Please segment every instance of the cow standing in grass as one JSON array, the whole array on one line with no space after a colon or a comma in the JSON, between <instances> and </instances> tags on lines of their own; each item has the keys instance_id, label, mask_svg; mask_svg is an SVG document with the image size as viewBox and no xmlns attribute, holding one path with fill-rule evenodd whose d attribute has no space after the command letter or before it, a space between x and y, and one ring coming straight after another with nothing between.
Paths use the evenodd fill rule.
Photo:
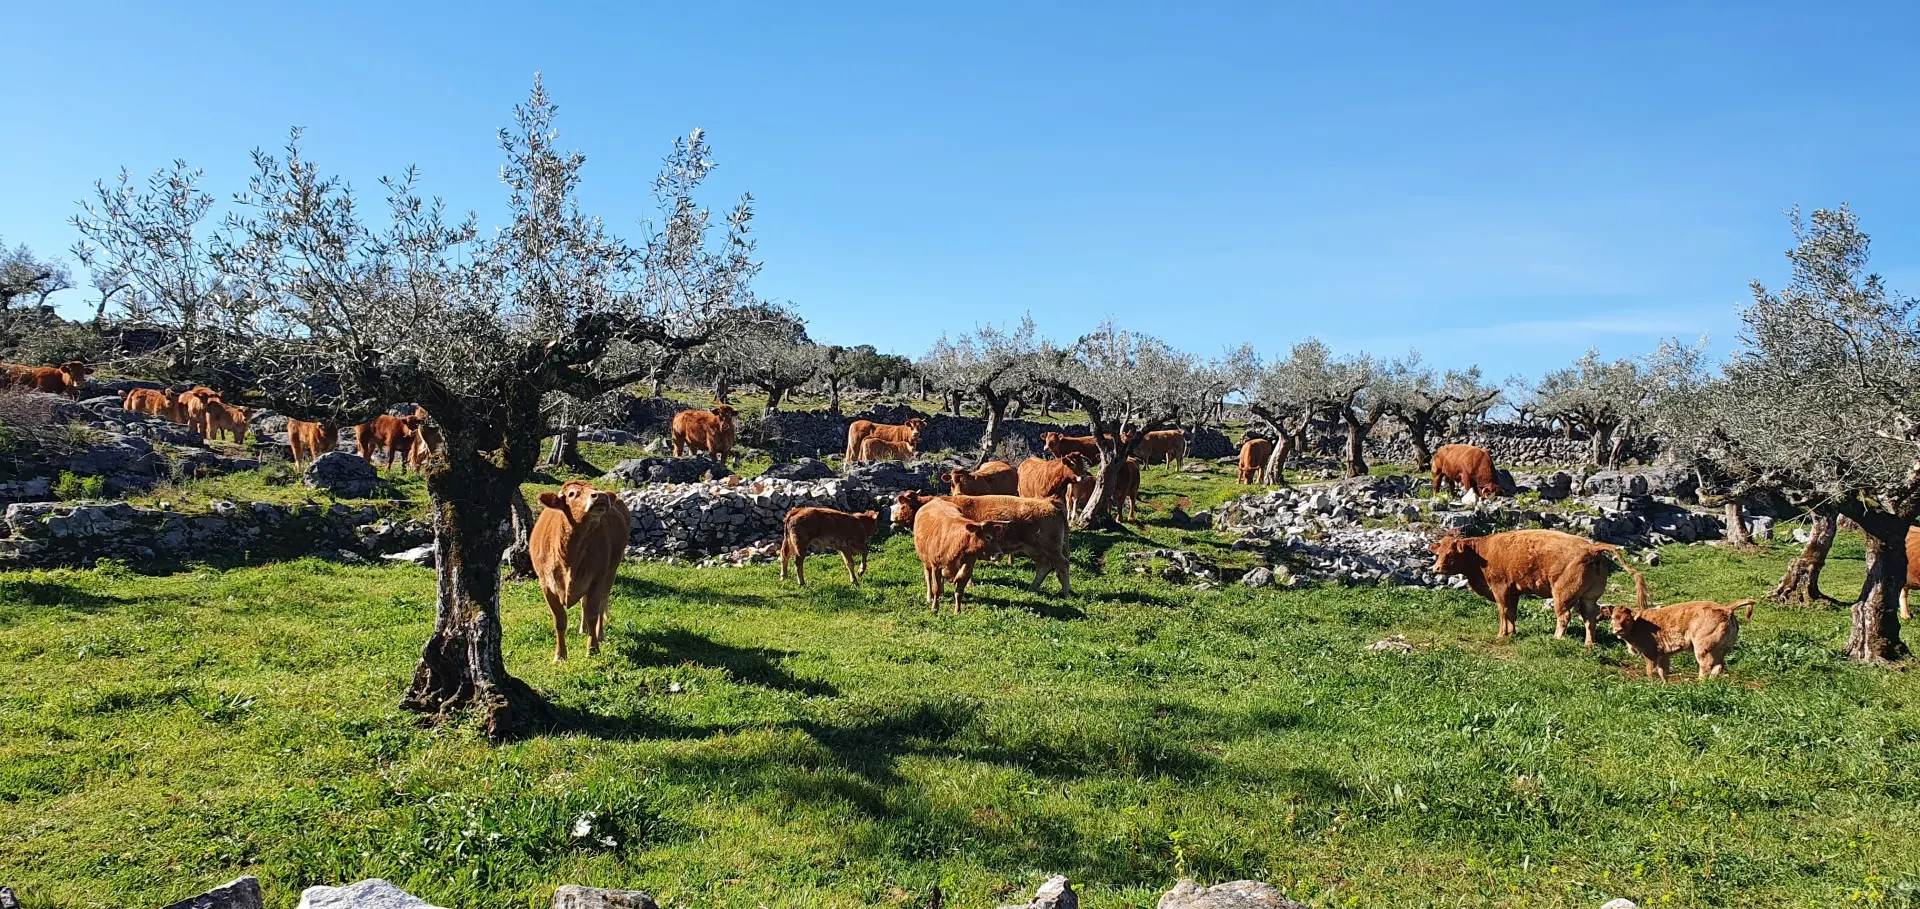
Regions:
<instances>
[{"instance_id":1,"label":"cow standing in grass","mask_svg":"<svg viewBox=\"0 0 1920 909\"><path fill-rule=\"evenodd\" d=\"M539 500L544 507L531 532L529 546L536 576L553 618L556 636L555 662L567 660L566 631L568 607L581 603L580 632L588 638L589 655L597 653L604 635L610 592L631 531L629 509L613 494L577 480L564 484L559 492L542 493Z\"/></svg>"}]
</instances>

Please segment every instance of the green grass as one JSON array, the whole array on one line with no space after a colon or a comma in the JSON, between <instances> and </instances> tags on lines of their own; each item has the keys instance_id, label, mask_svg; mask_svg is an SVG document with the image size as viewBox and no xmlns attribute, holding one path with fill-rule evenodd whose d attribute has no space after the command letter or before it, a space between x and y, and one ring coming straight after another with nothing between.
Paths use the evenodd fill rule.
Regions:
<instances>
[{"instance_id":1,"label":"green grass","mask_svg":"<svg viewBox=\"0 0 1920 909\"><path fill-rule=\"evenodd\" d=\"M1732 682L1655 684L1610 635L1594 650L1551 638L1551 615L1530 600L1513 643L1495 644L1493 608L1468 593L1397 589L1193 590L1133 574L1123 552L1174 540L1212 555L1207 535L1181 535L1158 506L1140 532L1076 534L1074 598L1027 593L1025 565L985 564L966 614L927 614L909 539L888 538L860 589L849 588L833 557L815 557L808 592L777 581L777 566L711 570L628 563L616 591L606 652L553 665L551 624L533 584L510 584L503 600L507 665L553 700L568 724L555 734L489 748L470 721L424 729L394 706L432 621L433 574L413 567L349 567L313 561L148 578L116 570L0 574L0 877L31 907L158 905L247 871L263 879L271 906L288 907L304 885L383 876L442 906L544 906L559 883L639 887L675 906L925 906L935 884L957 908L1021 901L1050 872L1073 876L1089 907L1149 907L1177 876L1268 879L1313 906L1592 906L1624 894L1647 906L1913 906L1920 897L1920 683L1911 674L1839 663L1843 613L1761 606L1731 661ZM1659 599L1757 597L1777 578L1791 552L1672 547L1649 576ZM1214 502L1222 481L1152 470L1145 477L1153 504ZM1829 563L1827 589L1850 594L1862 578L1859 543L1847 538ZM1363 650L1391 633L1417 644L1410 655ZM590 811L592 836L575 840L568 829Z\"/></svg>"}]
</instances>

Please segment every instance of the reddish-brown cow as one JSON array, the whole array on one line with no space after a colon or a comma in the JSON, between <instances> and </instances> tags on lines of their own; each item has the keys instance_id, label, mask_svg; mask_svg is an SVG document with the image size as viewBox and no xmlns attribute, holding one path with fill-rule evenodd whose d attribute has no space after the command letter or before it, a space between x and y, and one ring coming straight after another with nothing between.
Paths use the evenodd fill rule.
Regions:
<instances>
[{"instance_id":1,"label":"reddish-brown cow","mask_svg":"<svg viewBox=\"0 0 1920 909\"><path fill-rule=\"evenodd\" d=\"M416 420L414 416L402 417L383 414L355 427L357 449L360 456L371 464L376 463L375 454L384 453L385 466L390 470L397 465L403 469L406 465L406 458L412 447Z\"/></svg>"},{"instance_id":2,"label":"reddish-brown cow","mask_svg":"<svg viewBox=\"0 0 1920 909\"><path fill-rule=\"evenodd\" d=\"M806 556L813 551L835 551L843 557L851 584L857 587L859 582L854 565L854 556L860 556L859 574L866 572L869 543L877 528L879 519L877 510L854 514L823 507L803 507L790 510L784 520L785 532L781 552L781 579L786 580L789 561L794 564L799 586L805 587L804 565Z\"/></svg>"},{"instance_id":3,"label":"reddish-brown cow","mask_svg":"<svg viewBox=\"0 0 1920 909\"><path fill-rule=\"evenodd\" d=\"M1615 562L1635 577L1637 586L1645 583L1641 575L1624 561L1617 547L1557 531L1536 529L1507 532L1483 537L1443 537L1430 548L1437 558L1432 570L1439 574L1465 576L1474 592L1495 603L1499 610L1499 637L1504 638L1516 632L1518 602L1522 595L1551 596L1556 617L1556 638L1564 638L1571 615L1579 614L1585 627L1587 645L1592 647L1594 629L1599 617L1598 603Z\"/></svg>"},{"instance_id":4,"label":"reddish-brown cow","mask_svg":"<svg viewBox=\"0 0 1920 909\"><path fill-rule=\"evenodd\" d=\"M946 581L954 584L954 609L956 616L962 609L963 597L978 559L991 555L1011 528L1008 522L999 520L977 521L968 519L959 509L948 502L936 499L919 508L913 523L913 536L916 553L922 562L927 601L932 612L937 614Z\"/></svg>"},{"instance_id":5,"label":"reddish-brown cow","mask_svg":"<svg viewBox=\"0 0 1920 909\"><path fill-rule=\"evenodd\" d=\"M891 517L896 526L904 527L913 524L917 513L927 502L944 501L959 509L971 521L1006 521L1011 525L988 555L1011 553L1026 555L1034 561L1036 573L1031 587L1037 591L1046 577L1057 574L1063 595L1071 595L1067 539L1067 514L1052 500L998 495L976 496L958 495L939 497L905 491L896 497Z\"/></svg>"},{"instance_id":6,"label":"reddish-brown cow","mask_svg":"<svg viewBox=\"0 0 1920 909\"><path fill-rule=\"evenodd\" d=\"M249 415L244 408L231 406L218 399L206 402L203 417L206 428L206 439L213 440L224 434L237 444L244 444L246 431L249 425Z\"/></svg>"},{"instance_id":7,"label":"reddish-brown cow","mask_svg":"<svg viewBox=\"0 0 1920 909\"><path fill-rule=\"evenodd\" d=\"M844 462L850 464L863 459L862 442L875 438L900 445L907 445L910 451L916 450L925 422L922 418L913 417L900 424L883 424L865 420L856 420L848 427L847 446L843 456Z\"/></svg>"},{"instance_id":8,"label":"reddish-brown cow","mask_svg":"<svg viewBox=\"0 0 1920 909\"><path fill-rule=\"evenodd\" d=\"M1069 454L1078 453L1091 462L1097 462L1101 457L1094 436L1067 436L1061 433L1052 431L1041 434L1043 448L1055 458L1063 458Z\"/></svg>"},{"instance_id":9,"label":"reddish-brown cow","mask_svg":"<svg viewBox=\"0 0 1920 909\"><path fill-rule=\"evenodd\" d=\"M1124 438L1130 444L1138 440L1135 452L1144 465L1149 465L1164 462L1176 470L1182 465L1186 452L1186 440L1182 430L1162 430L1149 432L1142 439L1135 433L1128 433Z\"/></svg>"},{"instance_id":10,"label":"reddish-brown cow","mask_svg":"<svg viewBox=\"0 0 1920 909\"><path fill-rule=\"evenodd\" d=\"M158 416L176 423L185 422L180 410L179 403L168 391L155 389L137 388L123 392L123 407L128 411Z\"/></svg>"},{"instance_id":11,"label":"reddish-brown cow","mask_svg":"<svg viewBox=\"0 0 1920 909\"><path fill-rule=\"evenodd\" d=\"M415 470L420 470L427 459L442 448L443 440L439 428L433 424L429 415L424 409L416 405L415 411L412 417L415 432L409 454L409 461Z\"/></svg>"},{"instance_id":12,"label":"reddish-brown cow","mask_svg":"<svg viewBox=\"0 0 1920 909\"><path fill-rule=\"evenodd\" d=\"M1008 463L1001 461L990 461L973 470L956 468L943 477L950 485L952 494L959 495L1019 495L1019 477L1017 471Z\"/></svg>"},{"instance_id":13,"label":"reddish-brown cow","mask_svg":"<svg viewBox=\"0 0 1920 909\"><path fill-rule=\"evenodd\" d=\"M1112 501L1117 503L1118 519L1122 521L1138 521L1138 503L1140 491L1142 465L1138 459L1130 457L1108 468L1115 474L1111 482L1115 485Z\"/></svg>"},{"instance_id":14,"label":"reddish-brown cow","mask_svg":"<svg viewBox=\"0 0 1920 909\"><path fill-rule=\"evenodd\" d=\"M303 462L310 463L320 455L335 450L338 443L338 427L330 422L310 422L290 418L287 422L289 445L295 467L299 469Z\"/></svg>"},{"instance_id":15,"label":"reddish-brown cow","mask_svg":"<svg viewBox=\"0 0 1920 909\"><path fill-rule=\"evenodd\" d=\"M1432 456L1432 480L1434 491L1438 493L1449 488L1472 491L1482 499L1495 497L1501 494L1491 454L1485 448L1466 444L1448 444L1435 451Z\"/></svg>"},{"instance_id":16,"label":"reddish-brown cow","mask_svg":"<svg viewBox=\"0 0 1920 909\"><path fill-rule=\"evenodd\" d=\"M888 460L911 461L916 452L914 442L900 442L874 437L862 440L860 444L860 460L866 462Z\"/></svg>"},{"instance_id":17,"label":"reddish-brown cow","mask_svg":"<svg viewBox=\"0 0 1920 909\"><path fill-rule=\"evenodd\" d=\"M589 654L597 653L604 634L611 588L631 531L629 510L616 496L579 480L566 483L558 493L542 493L539 500L544 507L530 534L529 549L535 572L554 621L556 636L555 661L566 661L566 612L574 603L581 603L580 632L588 637Z\"/></svg>"},{"instance_id":18,"label":"reddish-brown cow","mask_svg":"<svg viewBox=\"0 0 1920 909\"><path fill-rule=\"evenodd\" d=\"M1667 680L1672 654L1690 650L1696 657L1699 680L1724 675L1726 658L1737 642L1740 622L1734 613L1745 606L1747 620L1751 620L1755 600L1747 599L1724 605L1708 601L1695 601L1648 609L1642 583L1636 609L1615 605L1611 614L1616 634L1644 659L1648 674L1662 681Z\"/></svg>"},{"instance_id":19,"label":"reddish-brown cow","mask_svg":"<svg viewBox=\"0 0 1920 909\"><path fill-rule=\"evenodd\" d=\"M1248 438L1241 447L1239 457L1237 482L1241 484L1255 484L1263 482L1272 482L1265 475L1273 450L1273 442L1263 438Z\"/></svg>"},{"instance_id":20,"label":"reddish-brown cow","mask_svg":"<svg viewBox=\"0 0 1920 909\"><path fill-rule=\"evenodd\" d=\"M1058 499L1071 510L1079 501L1076 494L1077 482L1087 476L1089 460L1078 452L1071 452L1057 460L1029 459L1022 461L1017 470L1017 492L1020 497L1040 499Z\"/></svg>"},{"instance_id":21,"label":"reddish-brown cow","mask_svg":"<svg viewBox=\"0 0 1920 909\"><path fill-rule=\"evenodd\" d=\"M77 400L84 381L92 373L83 361L73 360L57 366L30 367L0 364L0 383L29 390L64 395Z\"/></svg>"},{"instance_id":22,"label":"reddish-brown cow","mask_svg":"<svg viewBox=\"0 0 1920 909\"><path fill-rule=\"evenodd\" d=\"M672 453L675 457L687 456L700 451L708 452L724 463L733 454L736 437L734 420L738 412L728 404L719 404L710 411L689 410L676 413L671 423Z\"/></svg>"}]
</instances>

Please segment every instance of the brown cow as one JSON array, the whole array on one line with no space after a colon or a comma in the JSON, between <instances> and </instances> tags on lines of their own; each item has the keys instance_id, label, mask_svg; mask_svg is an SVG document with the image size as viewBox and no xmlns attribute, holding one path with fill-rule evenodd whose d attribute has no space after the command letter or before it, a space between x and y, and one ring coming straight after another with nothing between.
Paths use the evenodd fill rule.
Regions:
<instances>
[{"instance_id":1,"label":"brown cow","mask_svg":"<svg viewBox=\"0 0 1920 909\"><path fill-rule=\"evenodd\" d=\"M955 468L943 477L950 485L952 494L959 495L1019 495L1019 475L1012 466L1002 461L990 461L970 471L963 468Z\"/></svg>"},{"instance_id":2,"label":"brown cow","mask_svg":"<svg viewBox=\"0 0 1920 909\"><path fill-rule=\"evenodd\" d=\"M1593 646L1593 633L1599 617L1598 605L1614 562L1634 576L1637 586L1645 584L1641 575L1624 561L1616 547L1558 531L1537 529L1506 532L1482 537L1445 536L1430 547L1437 559L1432 569L1437 574L1465 576L1474 591L1499 607L1499 637L1504 639L1516 631L1518 602L1522 595L1551 596L1556 616L1556 638L1564 638L1571 614L1580 614L1585 628L1587 646Z\"/></svg>"},{"instance_id":3,"label":"brown cow","mask_svg":"<svg viewBox=\"0 0 1920 909\"><path fill-rule=\"evenodd\" d=\"M77 401L83 382L92 373L83 361L73 360L57 366L30 367L0 364L0 382L28 390L65 395Z\"/></svg>"},{"instance_id":4,"label":"brown cow","mask_svg":"<svg viewBox=\"0 0 1920 909\"><path fill-rule=\"evenodd\" d=\"M1001 520L976 521L968 519L956 506L941 500L934 500L919 509L913 521L913 536L916 553L922 562L927 601L933 614L937 614L945 583L950 580L954 586L954 609L956 616L962 609L963 597L978 559L993 554L1013 525Z\"/></svg>"},{"instance_id":5,"label":"brown cow","mask_svg":"<svg viewBox=\"0 0 1920 909\"><path fill-rule=\"evenodd\" d=\"M1058 460L1026 459L1017 468L1017 492L1021 497L1040 499L1059 499L1071 509L1078 500L1076 494L1077 482L1086 477L1090 463L1088 458L1078 452L1070 452Z\"/></svg>"},{"instance_id":6,"label":"brown cow","mask_svg":"<svg viewBox=\"0 0 1920 909\"><path fill-rule=\"evenodd\" d=\"M866 572L869 543L878 526L878 511L870 511L854 514L823 507L804 507L790 510L784 519L785 533L781 550L781 579L786 580L789 560L794 563L799 586L805 587L804 564L806 556L813 551L835 551L842 555L852 584L857 587L859 582L854 566L854 556L858 554L860 561L859 574Z\"/></svg>"},{"instance_id":7,"label":"brown cow","mask_svg":"<svg viewBox=\"0 0 1920 909\"><path fill-rule=\"evenodd\" d=\"M1715 602L1695 601L1648 609L1642 584L1636 610L1616 605L1611 613L1616 635L1642 656L1649 674L1662 681L1667 680L1672 654L1691 650L1696 659L1699 680L1724 675L1726 658L1737 642L1740 622L1734 612L1745 606L1747 620L1751 620L1754 600L1749 599L1723 605Z\"/></svg>"},{"instance_id":8,"label":"brown cow","mask_svg":"<svg viewBox=\"0 0 1920 909\"><path fill-rule=\"evenodd\" d=\"M898 444L908 445L911 449L916 449L925 424L924 418L913 417L900 424L883 424L865 420L856 420L848 427L847 446L843 456L844 463L850 464L863 459L862 443L866 440L875 438Z\"/></svg>"},{"instance_id":9,"label":"brown cow","mask_svg":"<svg viewBox=\"0 0 1920 909\"><path fill-rule=\"evenodd\" d=\"M860 444L860 460L867 462L887 460L911 461L916 452L914 442L897 442L876 437L863 439Z\"/></svg>"},{"instance_id":10,"label":"brown cow","mask_svg":"<svg viewBox=\"0 0 1920 909\"><path fill-rule=\"evenodd\" d=\"M243 444L249 424L249 415L244 408L228 405L219 399L206 401L203 417L207 440L213 440L224 434L228 436L237 444Z\"/></svg>"},{"instance_id":11,"label":"brown cow","mask_svg":"<svg viewBox=\"0 0 1920 909\"><path fill-rule=\"evenodd\" d=\"M544 508L530 533L529 548L534 571L553 618L556 636L555 662L566 660L566 611L577 602L582 604L580 632L588 637L590 655L597 653L604 635L610 592L631 531L629 510L615 495L578 480L565 483L558 493L545 492L538 497Z\"/></svg>"},{"instance_id":12,"label":"brown cow","mask_svg":"<svg viewBox=\"0 0 1920 909\"><path fill-rule=\"evenodd\" d=\"M1094 437L1090 435L1074 437L1051 431L1041 434L1043 448L1056 458L1064 458L1067 454L1076 453L1080 454L1090 462L1097 462L1100 457L1099 449Z\"/></svg>"},{"instance_id":13,"label":"brown cow","mask_svg":"<svg viewBox=\"0 0 1920 909\"><path fill-rule=\"evenodd\" d=\"M689 410L676 413L671 423L672 453L675 457L688 456L697 451L709 452L724 463L733 454L736 435L734 420L738 412L728 404L718 404L710 411ZM738 458L734 456L734 463L738 465Z\"/></svg>"},{"instance_id":14,"label":"brown cow","mask_svg":"<svg viewBox=\"0 0 1920 909\"><path fill-rule=\"evenodd\" d=\"M424 409L416 405L413 416L415 433L409 455L409 461L415 470L420 470L425 462L431 455L440 451L443 445L443 439L438 427L433 424L429 415Z\"/></svg>"},{"instance_id":15,"label":"brown cow","mask_svg":"<svg viewBox=\"0 0 1920 909\"><path fill-rule=\"evenodd\" d=\"M412 448L416 421L415 416L399 417L383 414L355 427L356 445L359 455L371 464L375 464L375 454L384 452L386 467L390 470L397 465L404 469L406 465L406 459Z\"/></svg>"},{"instance_id":16,"label":"brown cow","mask_svg":"<svg viewBox=\"0 0 1920 909\"><path fill-rule=\"evenodd\" d=\"M1164 461L1177 470L1182 465L1187 449L1184 433L1180 430L1163 430L1149 432L1141 439L1137 433L1128 433L1124 438L1128 445L1138 441L1135 452L1144 465L1152 465Z\"/></svg>"},{"instance_id":17,"label":"brown cow","mask_svg":"<svg viewBox=\"0 0 1920 909\"><path fill-rule=\"evenodd\" d=\"M956 495L939 497L904 491L896 497L891 516L893 523L901 527L912 525L919 509L936 500L955 505L970 521L1007 521L1012 525L987 555L1010 553L1026 555L1034 561L1036 573L1031 587L1037 591L1047 576L1058 575L1063 595L1071 595L1068 554L1066 513L1053 500L998 495L976 496Z\"/></svg>"},{"instance_id":18,"label":"brown cow","mask_svg":"<svg viewBox=\"0 0 1920 909\"><path fill-rule=\"evenodd\" d=\"M335 450L338 443L338 427L329 421L312 422L289 418L286 423L293 463L297 470L303 461L310 463L320 455Z\"/></svg>"},{"instance_id":19,"label":"brown cow","mask_svg":"<svg viewBox=\"0 0 1920 909\"><path fill-rule=\"evenodd\" d=\"M1138 504L1140 492L1142 465L1138 458L1129 458L1108 468L1114 473L1113 483L1114 489L1112 501L1117 502L1118 519L1124 521L1129 520L1138 521Z\"/></svg>"},{"instance_id":20,"label":"brown cow","mask_svg":"<svg viewBox=\"0 0 1920 909\"><path fill-rule=\"evenodd\" d=\"M176 405L181 421L191 428L204 439L210 436L211 432L207 411L211 402L223 402L220 392L204 386L195 386L179 394Z\"/></svg>"},{"instance_id":21,"label":"brown cow","mask_svg":"<svg viewBox=\"0 0 1920 909\"><path fill-rule=\"evenodd\" d=\"M172 394L164 390L137 388L129 390L123 394L123 408L131 412L147 414L160 417L176 423L184 423L184 418L180 410L179 403Z\"/></svg>"},{"instance_id":22,"label":"brown cow","mask_svg":"<svg viewBox=\"0 0 1920 909\"><path fill-rule=\"evenodd\" d=\"M1484 448L1466 444L1447 444L1435 451L1432 456L1432 484L1436 494L1449 488L1470 490L1483 499L1495 497L1501 494L1491 454Z\"/></svg>"},{"instance_id":23,"label":"brown cow","mask_svg":"<svg viewBox=\"0 0 1920 909\"><path fill-rule=\"evenodd\" d=\"M1272 481L1265 476L1273 450L1273 441L1262 438L1248 438L1241 447L1239 457L1237 482L1241 484L1254 484Z\"/></svg>"}]
</instances>

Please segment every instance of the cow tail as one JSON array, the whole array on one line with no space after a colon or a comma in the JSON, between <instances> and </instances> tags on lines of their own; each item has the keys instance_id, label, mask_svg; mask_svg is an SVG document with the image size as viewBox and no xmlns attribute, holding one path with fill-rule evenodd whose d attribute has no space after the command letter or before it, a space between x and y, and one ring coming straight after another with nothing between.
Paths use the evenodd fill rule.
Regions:
<instances>
[{"instance_id":1,"label":"cow tail","mask_svg":"<svg viewBox=\"0 0 1920 909\"><path fill-rule=\"evenodd\" d=\"M1745 621L1751 621L1756 601L1751 599L1744 599L1730 604L1730 612L1736 612L1745 606Z\"/></svg>"},{"instance_id":2,"label":"cow tail","mask_svg":"<svg viewBox=\"0 0 1920 909\"><path fill-rule=\"evenodd\" d=\"M1643 574L1629 564L1620 551L1619 547L1606 544L1595 544L1598 549L1603 552L1619 565L1623 569L1633 576L1635 582L1636 596L1635 611L1647 609L1648 604L1648 594L1646 582Z\"/></svg>"}]
</instances>

